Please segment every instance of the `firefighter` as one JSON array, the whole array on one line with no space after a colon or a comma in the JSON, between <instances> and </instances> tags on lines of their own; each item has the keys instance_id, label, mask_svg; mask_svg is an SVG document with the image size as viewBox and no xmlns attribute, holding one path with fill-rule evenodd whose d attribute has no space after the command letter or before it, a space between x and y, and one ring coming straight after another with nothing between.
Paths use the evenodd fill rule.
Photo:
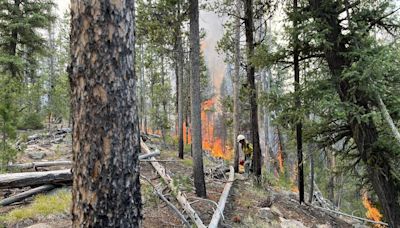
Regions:
<instances>
[{"instance_id":1,"label":"firefighter","mask_svg":"<svg viewBox=\"0 0 400 228\"><path fill-rule=\"evenodd\" d=\"M237 143L240 143L242 151L243 151L245 159L244 160L244 165L245 173L248 174L252 171L251 170L252 158L251 158L253 151L253 147L251 143L247 142L245 136L243 135L238 135L237 139Z\"/></svg>"}]
</instances>

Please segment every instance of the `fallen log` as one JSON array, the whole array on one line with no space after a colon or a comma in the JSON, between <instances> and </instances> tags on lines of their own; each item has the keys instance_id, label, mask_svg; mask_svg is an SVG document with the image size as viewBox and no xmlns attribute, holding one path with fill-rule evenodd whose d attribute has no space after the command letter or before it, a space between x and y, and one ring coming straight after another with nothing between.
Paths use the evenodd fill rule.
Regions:
<instances>
[{"instance_id":1,"label":"fallen log","mask_svg":"<svg viewBox=\"0 0 400 228\"><path fill-rule=\"evenodd\" d=\"M388 223L383 222L379 221L375 221L373 220L360 217L352 215L347 214L336 210L332 210L328 208L318 207L320 206L311 205L315 208L328 212L335 214L337 214L341 216L345 216L350 218L359 220L361 221L370 223L375 224L381 225L388 226Z\"/></svg>"},{"instance_id":2,"label":"fallen log","mask_svg":"<svg viewBox=\"0 0 400 228\"><path fill-rule=\"evenodd\" d=\"M172 191L180 204L198 228L206 228L206 227L196 212L191 206L187 199L184 195L179 189L173 182L171 177L167 174L166 170L160 163L156 162L151 162L152 165L157 172ZM141 147L144 152L148 154L152 152L150 150L145 143L141 139ZM156 159L152 158L150 159L154 160Z\"/></svg>"},{"instance_id":3,"label":"fallen log","mask_svg":"<svg viewBox=\"0 0 400 228\"><path fill-rule=\"evenodd\" d=\"M64 170L37 172L12 173L8 174L0 174L0 189L10 188L14 188L30 186L37 186L47 184L71 184L72 180L72 174L70 169L64 169Z\"/></svg>"},{"instance_id":4,"label":"fallen log","mask_svg":"<svg viewBox=\"0 0 400 228\"><path fill-rule=\"evenodd\" d=\"M11 188L16 188L30 186L37 186L47 184L72 184L72 174L70 169L64 169L62 170L53 171L35 172L28 172L16 173L0 174L0 189ZM139 160L152 157L160 155L160 151L142 155L139 156ZM14 164L22 167L32 167L32 162L27 164ZM45 164L44 162L40 163L38 164ZM68 162L67 160L62 162ZM70 161L69 164L73 164Z\"/></svg>"},{"instance_id":5,"label":"fallen log","mask_svg":"<svg viewBox=\"0 0 400 228\"><path fill-rule=\"evenodd\" d=\"M6 167L9 169L29 169L39 167L44 167L61 166L72 165L72 161L48 161L44 162L36 162L17 164L11 164Z\"/></svg>"},{"instance_id":6,"label":"fallen log","mask_svg":"<svg viewBox=\"0 0 400 228\"><path fill-rule=\"evenodd\" d=\"M139 160L142 160L156 156L159 156L160 155L160 151L155 151L157 152L147 153L149 154L144 154L139 156Z\"/></svg>"},{"instance_id":7,"label":"fallen log","mask_svg":"<svg viewBox=\"0 0 400 228\"><path fill-rule=\"evenodd\" d=\"M63 166L72 165L72 161L65 160L63 161L53 161L37 162L25 163L15 164L11 164L7 166L7 169L29 169L39 167L46 167L59 166ZM146 154L142 155L139 156L139 160L143 161L147 161L149 160L144 160L150 157L159 156L161 152L157 151L150 154Z\"/></svg>"},{"instance_id":8,"label":"fallen log","mask_svg":"<svg viewBox=\"0 0 400 228\"><path fill-rule=\"evenodd\" d=\"M45 185L35 188L29 190L15 195L2 200L0 200L0 206L6 206L23 200L29 197L37 194L40 193L52 190L53 189L57 186L55 185Z\"/></svg>"},{"instance_id":9,"label":"fallen log","mask_svg":"<svg viewBox=\"0 0 400 228\"><path fill-rule=\"evenodd\" d=\"M217 208L214 213L210 223L208 227L211 228L217 228L219 224L221 217L223 217L223 213L227 199L229 195L234 179L234 169L231 165L229 168L230 170L228 182L226 184L219 200Z\"/></svg>"}]
</instances>

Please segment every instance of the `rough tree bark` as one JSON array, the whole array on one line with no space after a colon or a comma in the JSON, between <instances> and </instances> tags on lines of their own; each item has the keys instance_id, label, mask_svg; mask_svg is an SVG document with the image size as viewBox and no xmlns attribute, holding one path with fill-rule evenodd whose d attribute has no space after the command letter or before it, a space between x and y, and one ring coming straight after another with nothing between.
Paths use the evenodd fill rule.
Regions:
<instances>
[{"instance_id":1,"label":"rough tree bark","mask_svg":"<svg viewBox=\"0 0 400 228\"><path fill-rule=\"evenodd\" d=\"M383 209L384 216L390 227L400 227L400 215L399 194L396 187L398 183L395 176L392 173L390 148L378 145L378 130L371 116L368 120L358 122L353 113L347 113L347 122L351 129L353 139L357 146L361 160L365 165L367 175L378 197ZM336 83L336 90L342 102L348 102L363 109L367 113L372 112L371 108L368 104L376 99L373 97L369 97L363 92L358 91L350 92L353 87L350 81L341 75L344 69L351 66L353 60L348 57L347 53L353 49L346 47L346 39L343 38L342 29L339 19L339 15L341 11L339 4L329 4L329 8L320 6L326 4L324 0L310 0L309 2L314 18L327 24L330 29L325 34L325 40L329 43L333 45L329 48L325 47L323 51L331 73L332 81Z\"/></svg>"},{"instance_id":2,"label":"rough tree bark","mask_svg":"<svg viewBox=\"0 0 400 228\"><path fill-rule=\"evenodd\" d=\"M258 122L257 103L257 95L255 81L255 69L254 65L250 61L254 54L254 38L253 34L254 30L253 15L253 0L245 0L244 5L245 25L246 44L247 50L247 79L249 84L250 92L251 120L250 118L251 128L251 134L253 146L253 171L258 182L261 175L261 164L262 162L260 145L259 138Z\"/></svg>"},{"instance_id":3,"label":"rough tree bark","mask_svg":"<svg viewBox=\"0 0 400 228\"><path fill-rule=\"evenodd\" d=\"M189 12L190 22L190 47L191 71L191 81L190 85L191 95L191 125L193 162L194 182L195 187L196 191L196 195L200 197L206 197L206 190L204 177L202 145L201 108L200 79L200 49L199 26L199 11L198 0L190 0Z\"/></svg>"},{"instance_id":4,"label":"rough tree bark","mask_svg":"<svg viewBox=\"0 0 400 228\"><path fill-rule=\"evenodd\" d=\"M73 198L72 213L73 227L140 227L142 221L138 155L140 151L136 93L136 77L134 73L134 0L118 1L105 0L101 1L85 1L71 0L71 53L70 82L72 89L73 128Z\"/></svg>"},{"instance_id":5,"label":"rough tree bark","mask_svg":"<svg viewBox=\"0 0 400 228\"><path fill-rule=\"evenodd\" d=\"M240 28L241 22L239 16L241 13L241 0L236 0L235 5L236 3L236 12L237 16L235 22L235 61L233 79L233 99L234 105L233 109L234 115L233 121L234 131L234 170L236 173L239 172L239 145L236 140L239 133L240 128L239 123L240 123L239 112L239 96L240 74Z\"/></svg>"}]
</instances>

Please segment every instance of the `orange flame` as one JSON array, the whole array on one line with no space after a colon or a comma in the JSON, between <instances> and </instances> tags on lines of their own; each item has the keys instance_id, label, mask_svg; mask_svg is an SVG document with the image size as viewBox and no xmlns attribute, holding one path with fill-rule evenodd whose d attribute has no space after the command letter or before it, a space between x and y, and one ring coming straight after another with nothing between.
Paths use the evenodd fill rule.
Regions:
<instances>
[{"instance_id":1,"label":"orange flame","mask_svg":"<svg viewBox=\"0 0 400 228\"><path fill-rule=\"evenodd\" d=\"M381 220L383 216L376 207L373 206L371 201L369 199L366 192L365 192L362 197L362 202L364 206L367 210L366 214L367 218L368 218L375 221L381 221ZM378 224L374 225L375 228L383 228L383 226Z\"/></svg>"},{"instance_id":2,"label":"orange flame","mask_svg":"<svg viewBox=\"0 0 400 228\"><path fill-rule=\"evenodd\" d=\"M202 103L201 111L202 129L202 146L204 150L210 151L213 156L222 158L226 160L231 159L232 153L232 149L229 149L222 144L224 144L220 137L216 137L214 134L214 122L212 109L214 108L215 98L210 98L212 99L207 100Z\"/></svg>"},{"instance_id":3,"label":"orange flame","mask_svg":"<svg viewBox=\"0 0 400 228\"><path fill-rule=\"evenodd\" d=\"M282 175L284 172L284 161L282 147L280 143L278 145L278 150L277 157L279 166L279 170Z\"/></svg>"},{"instance_id":4,"label":"orange flame","mask_svg":"<svg viewBox=\"0 0 400 228\"><path fill-rule=\"evenodd\" d=\"M183 125L183 136L184 144L191 144L191 132L190 128L191 130L190 126L188 126L190 127L186 126L186 123L184 124ZM186 135L186 130L189 133L187 134Z\"/></svg>"}]
</instances>

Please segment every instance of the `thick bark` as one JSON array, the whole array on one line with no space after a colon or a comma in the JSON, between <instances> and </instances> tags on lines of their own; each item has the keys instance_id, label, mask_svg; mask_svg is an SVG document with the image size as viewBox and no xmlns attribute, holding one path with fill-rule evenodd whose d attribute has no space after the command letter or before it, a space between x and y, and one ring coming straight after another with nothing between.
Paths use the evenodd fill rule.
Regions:
<instances>
[{"instance_id":1,"label":"thick bark","mask_svg":"<svg viewBox=\"0 0 400 228\"><path fill-rule=\"evenodd\" d=\"M262 162L260 145L259 140L258 124L257 101L257 94L255 82L255 69L254 65L250 61L254 54L254 39L253 34L254 30L253 15L253 0L245 0L244 7L244 15L246 15L245 22L245 29L247 52L247 78L250 90L250 97L251 115L250 119L251 127L251 134L253 146L253 163L252 161L253 171L258 181L261 176L261 166Z\"/></svg>"},{"instance_id":2,"label":"thick bark","mask_svg":"<svg viewBox=\"0 0 400 228\"><path fill-rule=\"evenodd\" d=\"M396 191L398 183L392 173L390 148L378 145L378 130L372 118L362 121L357 121L357 118L351 113L347 113L347 120L352 132L352 137L356 144L362 160L366 168L367 175L378 197L383 209L384 216L390 227L400 227L400 216L399 193ZM349 102L356 106L361 107L365 110L365 113L372 112L371 108L368 104L376 99L360 91L350 92L352 88L351 82L346 78L342 77L342 72L344 68L351 66L352 60L347 57L346 53L351 49L347 48L343 37L339 19L339 12L338 5L333 5L337 8L330 8L328 12L320 12L321 10L327 11L328 9L318 7L322 4L322 0L316 1L309 1L314 14L313 17L326 23L329 27L328 33L325 33L325 39L333 45L329 48L324 49L325 58L327 62L332 75L332 79L336 84L336 90L342 102Z\"/></svg>"},{"instance_id":3,"label":"thick bark","mask_svg":"<svg viewBox=\"0 0 400 228\"><path fill-rule=\"evenodd\" d=\"M196 191L196 195L200 197L206 197L206 190L204 177L202 145L201 108L200 79L200 49L199 26L199 11L198 0L190 0L189 12L190 22L190 47L191 71L191 81L190 85L191 95L191 124L193 163L194 183Z\"/></svg>"},{"instance_id":4,"label":"thick bark","mask_svg":"<svg viewBox=\"0 0 400 228\"><path fill-rule=\"evenodd\" d=\"M73 196L72 213L73 227L138 227L142 225L139 165L140 141L138 123L136 92L136 77L134 73L134 0L120 1L82 1L72 0L71 5L71 58L70 81L72 89L73 127L72 141L73 159Z\"/></svg>"},{"instance_id":5,"label":"thick bark","mask_svg":"<svg viewBox=\"0 0 400 228\"><path fill-rule=\"evenodd\" d=\"M239 17L237 17L235 23L235 60L233 82L234 83L233 88L233 113L234 117L233 119L234 135L233 133L234 139L234 169L236 173L239 172L239 145L236 140L239 133L240 128L239 123L240 125L239 110L239 102L240 68L240 26L241 22ZM235 5L236 3L236 13L240 16L241 8L241 0L236 0Z\"/></svg>"}]
</instances>

